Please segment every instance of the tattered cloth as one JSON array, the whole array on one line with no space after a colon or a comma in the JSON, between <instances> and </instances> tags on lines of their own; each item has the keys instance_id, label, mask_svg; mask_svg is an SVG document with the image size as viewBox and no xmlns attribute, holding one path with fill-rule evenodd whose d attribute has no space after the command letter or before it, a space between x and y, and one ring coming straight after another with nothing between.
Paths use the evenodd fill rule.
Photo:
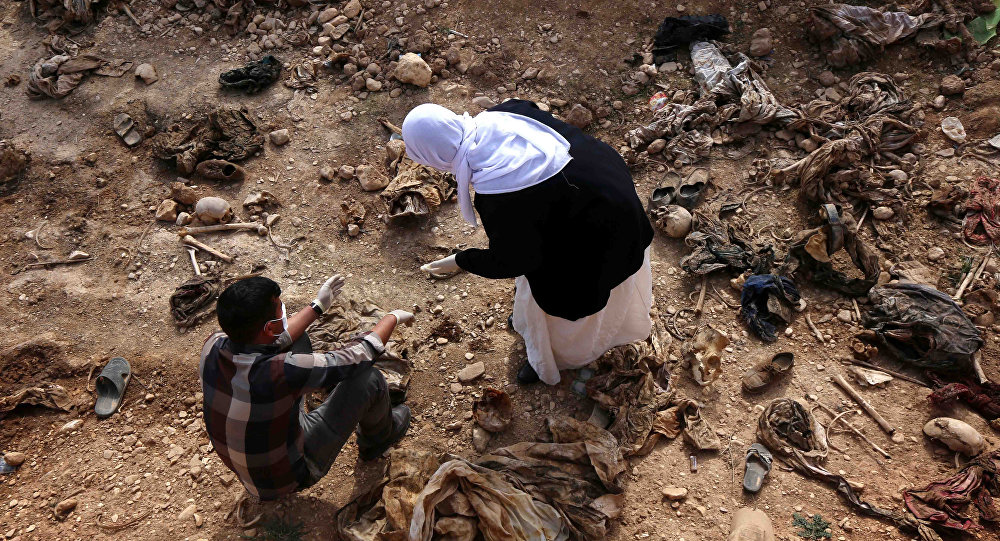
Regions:
<instances>
[{"instance_id":1,"label":"tattered cloth","mask_svg":"<svg viewBox=\"0 0 1000 541\"><path fill-rule=\"evenodd\" d=\"M443 202L448 201L457 191L457 182L452 174L444 172L418 164L406 156L403 139L394 139L387 142L385 164L387 169L393 178L382 192L381 197L387 207L389 219L394 219L413 216L425 216L435 211Z\"/></svg>"},{"instance_id":2,"label":"tattered cloth","mask_svg":"<svg viewBox=\"0 0 1000 541\"><path fill-rule=\"evenodd\" d=\"M708 155L713 143L711 131L727 123L742 123L767 124L773 122L786 123L798 117L796 112L779 104L764 82L755 64L745 55L735 54L736 68L729 61L713 43L695 41L690 47L701 98L693 104L670 103L656 112L653 121L646 126L635 128L626 134L626 139L632 149L648 144L659 137L669 139L663 152L677 164L693 163Z\"/></svg>"},{"instance_id":3,"label":"tattered cloth","mask_svg":"<svg viewBox=\"0 0 1000 541\"><path fill-rule=\"evenodd\" d=\"M989 453L984 453L974 458L954 475L940 481L933 482L922 489L903 491L903 499L906 510L918 519L934 526L963 531L980 530L982 526L964 512L971 502L978 510L980 521L994 523L1000 521L1000 517L993 503L993 495L1000 493L1000 450Z\"/></svg>"},{"instance_id":4,"label":"tattered cloth","mask_svg":"<svg viewBox=\"0 0 1000 541\"><path fill-rule=\"evenodd\" d=\"M201 310L209 305L218 297L219 289L219 279L203 276L196 276L177 287L169 300L172 315L179 327L188 327L192 326L209 314L212 310Z\"/></svg>"},{"instance_id":5,"label":"tattered cloth","mask_svg":"<svg viewBox=\"0 0 1000 541\"><path fill-rule=\"evenodd\" d=\"M6 396L0 397L0 419L5 414L20 405L34 405L61 411L68 411L76 405L75 401L71 398L65 388L57 384L45 382L40 384L22 388Z\"/></svg>"},{"instance_id":6,"label":"tattered cloth","mask_svg":"<svg viewBox=\"0 0 1000 541\"><path fill-rule=\"evenodd\" d=\"M777 328L774 319L778 319L780 324L789 322L782 314L785 310L775 307L773 303L778 303L787 307L798 303L801 297L793 281L787 277L768 274L750 276L744 283L741 295L741 314L748 327L759 337L766 342L774 342L777 338L775 332Z\"/></svg>"},{"instance_id":7,"label":"tattered cloth","mask_svg":"<svg viewBox=\"0 0 1000 541\"><path fill-rule=\"evenodd\" d=\"M819 227L799 232L792 238L787 256L778 273L791 276L801 269L808 278L820 285L853 297L864 296L876 284L880 273L880 265L878 256L857 234L857 226L852 216L831 204L826 204L818 211L826 223ZM832 265L833 255L843 247L855 265L863 274L864 278L852 278L836 269Z\"/></svg>"},{"instance_id":8,"label":"tattered cloth","mask_svg":"<svg viewBox=\"0 0 1000 541\"><path fill-rule=\"evenodd\" d=\"M700 416L700 405L693 400L680 397L670 387L670 374L662 359L662 348L656 332L649 340L615 347L597 360L595 374L586 384L587 396L615 417L608 430L617 439L625 456L644 456L651 452L660 438L673 439L682 433L687 441L698 450L717 450L721 448L721 442L712 427Z\"/></svg>"},{"instance_id":9,"label":"tattered cloth","mask_svg":"<svg viewBox=\"0 0 1000 541\"><path fill-rule=\"evenodd\" d=\"M219 82L222 87L227 88L241 90L249 94L253 94L274 83L279 77L282 67L282 62L270 54L260 60L251 62L242 67L226 71L220 74Z\"/></svg>"},{"instance_id":10,"label":"tattered cloth","mask_svg":"<svg viewBox=\"0 0 1000 541\"><path fill-rule=\"evenodd\" d=\"M31 160L30 155L14 146L13 143L4 140L0 140L0 188L13 184L20 179Z\"/></svg>"},{"instance_id":11,"label":"tattered cloth","mask_svg":"<svg viewBox=\"0 0 1000 541\"><path fill-rule=\"evenodd\" d=\"M949 407L960 401L975 410L987 420L996 428L1000 428L993 422L1000 418L1000 385L989 381L979 383L971 379L965 378L955 382L949 382L929 370L926 375L934 387L934 391L927 398L937 407Z\"/></svg>"},{"instance_id":12,"label":"tattered cloth","mask_svg":"<svg viewBox=\"0 0 1000 541\"><path fill-rule=\"evenodd\" d=\"M45 26L50 33L62 29L66 29L73 33L81 32L89 24L94 21L96 9L102 4L104 0L31 0L28 4L32 17L42 20L50 20Z\"/></svg>"},{"instance_id":13,"label":"tattered cloth","mask_svg":"<svg viewBox=\"0 0 1000 541\"><path fill-rule=\"evenodd\" d=\"M973 355L985 344L979 331L962 310L949 296L928 285L907 283L896 283L872 288L868 296L872 306L862 317L862 324L873 331L885 348L900 360L918 367L952 374L971 374L973 369Z\"/></svg>"},{"instance_id":14,"label":"tattered cloth","mask_svg":"<svg viewBox=\"0 0 1000 541\"><path fill-rule=\"evenodd\" d=\"M887 46L912 36L924 30L932 31L939 29L943 24L960 21L955 17L942 14L928 13L912 16L904 12L885 12L864 6L841 4L831 4L810 8L810 24L807 31L810 39L818 44L828 63L835 67L842 67L858 63L873 58ZM929 45L953 54L960 50L961 42L957 36L943 41L935 31L933 36L929 36L925 39L918 38L918 43Z\"/></svg>"},{"instance_id":15,"label":"tattered cloth","mask_svg":"<svg viewBox=\"0 0 1000 541\"><path fill-rule=\"evenodd\" d=\"M762 413L758 423L757 436L767 448L786 461L796 470L807 476L816 478L835 485L838 493L861 513L875 518L892 520L898 527L917 530L919 537L925 541L941 541L939 537L928 527L910 518L877 507L861 499L849 481L841 475L835 474L827 470L820 464L826 460L829 448L825 428L800 402L786 398L772 400Z\"/></svg>"},{"instance_id":16,"label":"tattered cloth","mask_svg":"<svg viewBox=\"0 0 1000 541\"><path fill-rule=\"evenodd\" d=\"M608 521L618 517L623 503L622 488L617 479L624 469L624 461L613 436L603 429L568 417L554 416L545 420L552 442L522 442L484 455L476 464L448 454L440 459L427 452L398 449L392 451L389 476L337 512L337 532L342 540L371 541L378 539L429 541L433 539L472 540L481 534L484 540L531 539L598 539L607 535Z\"/></svg>"},{"instance_id":17,"label":"tattered cloth","mask_svg":"<svg viewBox=\"0 0 1000 541\"><path fill-rule=\"evenodd\" d=\"M963 225L963 235L970 243L978 245L1000 245L1000 180L983 177L978 177L970 190Z\"/></svg>"},{"instance_id":18,"label":"tattered cloth","mask_svg":"<svg viewBox=\"0 0 1000 541\"><path fill-rule=\"evenodd\" d=\"M95 55L83 55L75 57L69 55L61 54L47 59L39 60L33 67L28 77L26 92L30 99L41 99L46 97L61 98L69 94L78 86L89 73L96 70L106 63Z\"/></svg>"},{"instance_id":19,"label":"tattered cloth","mask_svg":"<svg viewBox=\"0 0 1000 541\"><path fill-rule=\"evenodd\" d=\"M209 159L221 159L233 162L243 161L261 151L264 144L264 137L250 118L247 109L221 108L211 112L194 124L186 127L175 125L165 132L159 133L151 139L152 153L157 158L175 162L179 172L186 174L193 172L199 162Z\"/></svg>"},{"instance_id":20,"label":"tattered cloth","mask_svg":"<svg viewBox=\"0 0 1000 541\"><path fill-rule=\"evenodd\" d=\"M659 56L670 53L674 48L694 42L718 39L730 33L729 23L725 17L717 14L703 16L697 15L688 15L677 17L666 17L659 26L654 36L653 54Z\"/></svg>"},{"instance_id":21,"label":"tattered cloth","mask_svg":"<svg viewBox=\"0 0 1000 541\"><path fill-rule=\"evenodd\" d=\"M688 272L701 275L707 274L716 270L726 269L740 273L750 270L753 274L768 274L774 259L774 253L771 244L759 248L742 232L731 226L726 227L718 219L695 210L692 232L685 237L685 244L692 249L691 253L683 257L680 261L681 267Z\"/></svg>"}]
</instances>

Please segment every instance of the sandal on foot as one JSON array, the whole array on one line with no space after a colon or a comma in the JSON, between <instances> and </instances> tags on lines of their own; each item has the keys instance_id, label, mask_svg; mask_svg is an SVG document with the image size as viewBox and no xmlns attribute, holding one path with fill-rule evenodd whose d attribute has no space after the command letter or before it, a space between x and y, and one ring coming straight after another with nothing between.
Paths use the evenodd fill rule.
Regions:
<instances>
[{"instance_id":1,"label":"sandal on foot","mask_svg":"<svg viewBox=\"0 0 1000 541\"><path fill-rule=\"evenodd\" d=\"M763 360L759 362L753 367L745 372L742 377L742 387L744 391L751 393L757 393L761 392L774 381L775 381L788 372L794 366L794 355L789 352L783 352L775 355L769 360Z\"/></svg>"},{"instance_id":2,"label":"sandal on foot","mask_svg":"<svg viewBox=\"0 0 1000 541\"><path fill-rule=\"evenodd\" d=\"M527 360L526 360L519 370L516 377L518 382L523 385L527 385L537 383L540 379L537 373Z\"/></svg>"},{"instance_id":3,"label":"sandal on foot","mask_svg":"<svg viewBox=\"0 0 1000 541\"><path fill-rule=\"evenodd\" d=\"M95 412L98 418L107 418L116 412L121 405L127 385L131 378L131 367L126 359L119 357L115 357L108 362L96 380L96 389L98 397L95 406Z\"/></svg>"},{"instance_id":4,"label":"sandal on foot","mask_svg":"<svg viewBox=\"0 0 1000 541\"><path fill-rule=\"evenodd\" d=\"M706 187L709 181L709 170L706 168L697 168L680 183L677 193L675 204L682 206L686 209L691 210L701 202Z\"/></svg>"},{"instance_id":5,"label":"sandal on foot","mask_svg":"<svg viewBox=\"0 0 1000 541\"><path fill-rule=\"evenodd\" d=\"M674 203L681 180L680 176L675 172L667 172L664 176L658 187L653 190L651 194L648 207L650 210Z\"/></svg>"},{"instance_id":6,"label":"sandal on foot","mask_svg":"<svg viewBox=\"0 0 1000 541\"><path fill-rule=\"evenodd\" d=\"M747 450L745 461L745 472L743 480L743 486L744 490L753 493L759 492L770 469L773 461L773 457L767 448L759 443L755 443Z\"/></svg>"}]
</instances>

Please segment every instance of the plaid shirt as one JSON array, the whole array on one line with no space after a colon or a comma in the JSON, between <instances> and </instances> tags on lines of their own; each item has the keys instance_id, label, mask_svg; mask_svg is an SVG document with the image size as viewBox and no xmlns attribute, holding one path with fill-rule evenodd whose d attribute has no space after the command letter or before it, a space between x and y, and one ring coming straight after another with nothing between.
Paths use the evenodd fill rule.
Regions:
<instances>
[{"instance_id":1,"label":"plaid shirt","mask_svg":"<svg viewBox=\"0 0 1000 541\"><path fill-rule=\"evenodd\" d=\"M359 368L367 366L385 349L378 335L368 333L348 342L343 348L325 353L285 353L292 342L286 331L273 345L236 345L221 331L208 338L203 346L199 370L204 397L204 421L212 444L222 460L238 477L249 493L261 499L273 499L296 490L301 484L308 484L309 474L303 455L303 435L299 420L304 395L315 390L329 390Z\"/></svg>"}]
</instances>

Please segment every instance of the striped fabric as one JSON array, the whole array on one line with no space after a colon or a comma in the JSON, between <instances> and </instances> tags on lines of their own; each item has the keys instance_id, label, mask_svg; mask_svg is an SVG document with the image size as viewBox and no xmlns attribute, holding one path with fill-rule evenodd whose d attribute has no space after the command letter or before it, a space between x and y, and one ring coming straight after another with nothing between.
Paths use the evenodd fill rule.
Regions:
<instances>
[{"instance_id":1,"label":"striped fabric","mask_svg":"<svg viewBox=\"0 0 1000 541\"><path fill-rule=\"evenodd\" d=\"M304 395L315 390L329 390L356 370L370 365L385 349L377 334L368 333L348 342L343 348L325 353L287 353L292 338L285 331L273 345L245 345L233 343L222 331L208 337L202 349L199 371L204 397L204 421L212 444L222 460L238 477L249 493L263 500L273 499L294 491L308 480L308 471L303 456L303 438L299 420Z\"/></svg>"}]
</instances>

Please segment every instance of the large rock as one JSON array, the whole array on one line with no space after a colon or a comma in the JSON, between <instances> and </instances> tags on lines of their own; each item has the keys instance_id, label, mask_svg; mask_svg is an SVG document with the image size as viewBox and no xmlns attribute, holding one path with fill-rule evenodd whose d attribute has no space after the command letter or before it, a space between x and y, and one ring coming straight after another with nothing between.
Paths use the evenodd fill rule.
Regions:
<instances>
[{"instance_id":1,"label":"large rock","mask_svg":"<svg viewBox=\"0 0 1000 541\"><path fill-rule=\"evenodd\" d=\"M750 46L750 55L757 57L761 57L770 54L773 48L771 33L768 28L760 28L752 35Z\"/></svg>"},{"instance_id":2,"label":"large rock","mask_svg":"<svg viewBox=\"0 0 1000 541\"><path fill-rule=\"evenodd\" d=\"M151 64L143 63L138 66L135 70L135 76L143 80L144 83L149 85L154 83L159 79L155 69Z\"/></svg>"},{"instance_id":3,"label":"large rock","mask_svg":"<svg viewBox=\"0 0 1000 541\"><path fill-rule=\"evenodd\" d=\"M365 165L359 165L356 169L356 175L363 190L368 191L376 191L384 188L389 184L389 179L386 175L375 173L373 168Z\"/></svg>"},{"instance_id":4,"label":"large rock","mask_svg":"<svg viewBox=\"0 0 1000 541\"><path fill-rule=\"evenodd\" d=\"M480 361L468 365L458 373L458 379L463 383L468 383L482 376L485 372L485 367L484 362Z\"/></svg>"},{"instance_id":5,"label":"large rock","mask_svg":"<svg viewBox=\"0 0 1000 541\"><path fill-rule=\"evenodd\" d=\"M941 94L946 96L963 94L965 91L965 82L959 77L955 75L948 75L941 80L940 87Z\"/></svg>"},{"instance_id":6,"label":"large rock","mask_svg":"<svg viewBox=\"0 0 1000 541\"><path fill-rule=\"evenodd\" d=\"M192 205L196 203L199 198L197 191L193 188L179 181L176 181L171 184L170 190L171 194L171 199L183 205Z\"/></svg>"},{"instance_id":7,"label":"large rock","mask_svg":"<svg viewBox=\"0 0 1000 541\"><path fill-rule=\"evenodd\" d=\"M362 6L359 0L351 0L343 7L343 15L349 18L353 18L359 15L362 9Z\"/></svg>"},{"instance_id":8,"label":"large rock","mask_svg":"<svg viewBox=\"0 0 1000 541\"><path fill-rule=\"evenodd\" d=\"M565 120L567 123L579 128L584 129L592 123L593 119L593 115L590 110L580 104L576 104L572 108L566 115Z\"/></svg>"},{"instance_id":9,"label":"large rock","mask_svg":"<svg viewBox=\"0 0 1000 541\"><path fill-rule=\"evenodd\" d=\"M272 144L276 146L282 146L286 144L290 141L290 135L288 129L278 129L280 130L275 130L269 133L269 138Z\"/></svg>"},{"instance_id":10,"label":"large rock","mask_svg":"<svg viewBox=\"0 0 1000 541\"><path fill-rule=\"evenodd\" d=\"M403 55L399 58L397 66L394 72L394 77L401 82L412 84L419 87L427 87L430 83L432 75L432 71L428 64L419 56L414 53L408 53Z\"/></svg>"},{"instance_id":11,"label":"large rock","mask_svg":"<svg viewBox=\"0 0 1000 541\"><path fill-rule=\"evenodd\" d=\"M157 220L162 221L174 222L177 218L178 204L174 199L167 199L162 201L156 210L155 216Z\"/></svg>"}]
</instances>

